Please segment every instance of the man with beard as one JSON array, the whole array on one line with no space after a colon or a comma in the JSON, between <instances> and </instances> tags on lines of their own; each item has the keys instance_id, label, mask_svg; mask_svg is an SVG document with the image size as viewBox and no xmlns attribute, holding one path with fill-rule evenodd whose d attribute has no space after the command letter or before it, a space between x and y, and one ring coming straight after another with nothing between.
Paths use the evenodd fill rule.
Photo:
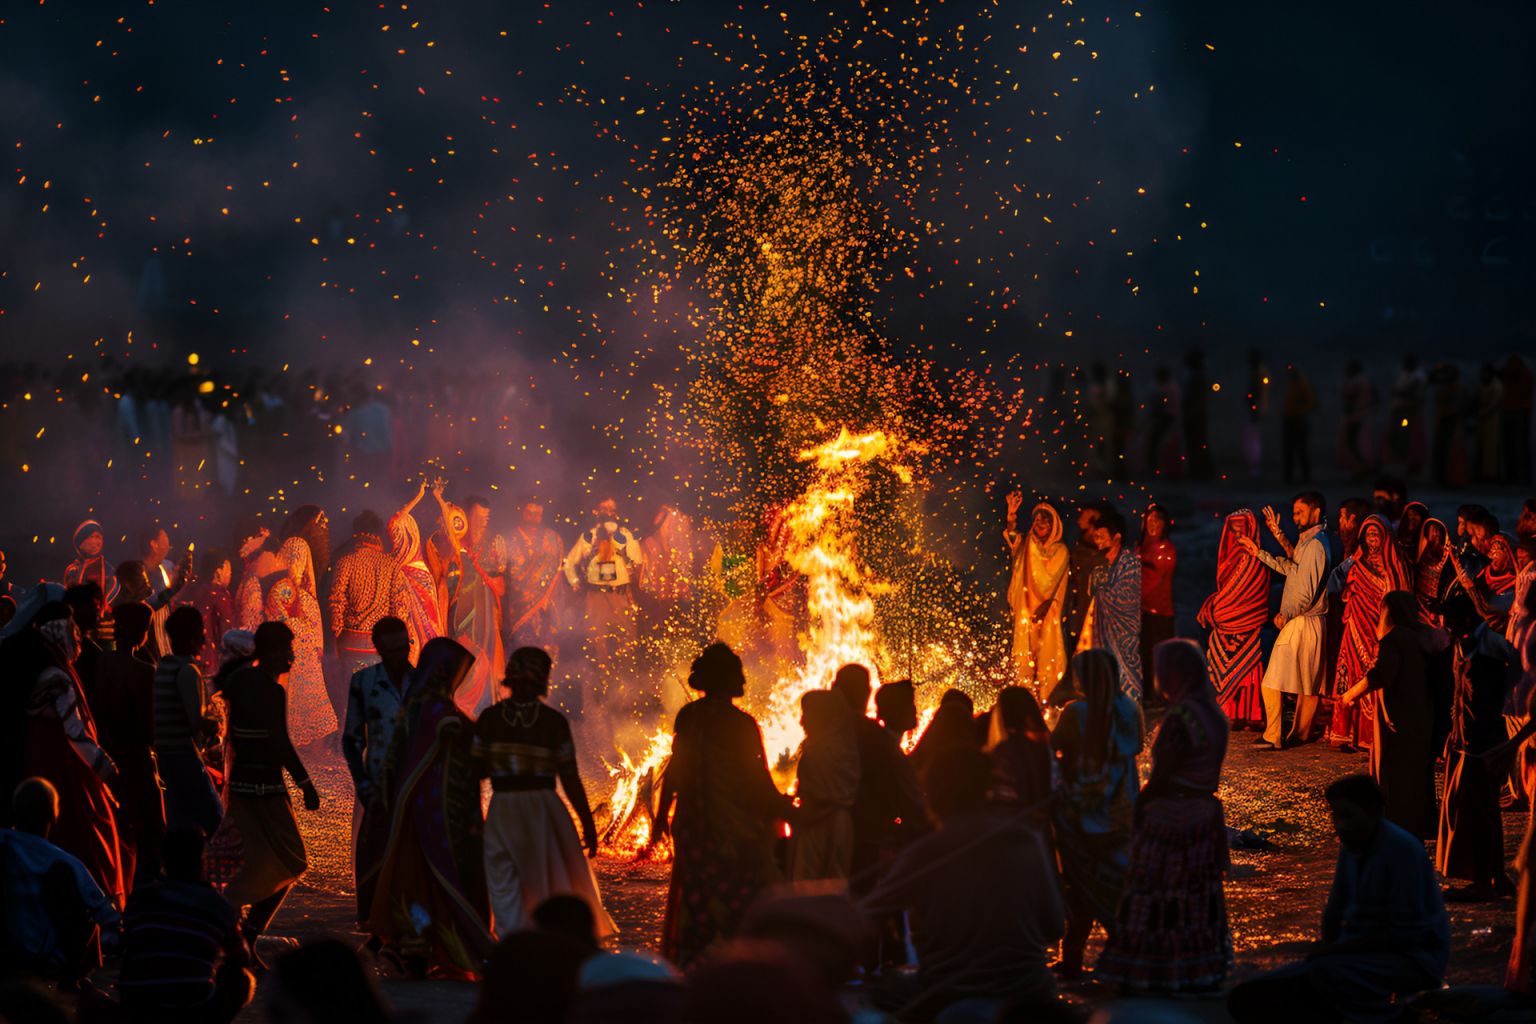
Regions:
<instances>
[{"instance_id":1,"label":"man with beard","mask_svg":"<svg viewBox=\"0 0 1536 1024\"><path fill-rule=\"evenodd\" d=\"M608 670L615 655L636 637L636 610L631 583L645 560L640 544L630 530L617 522L617 503L610 498L600 502L594 511L595 524L580 536L565 558L564 571L572 590L583 595L585 620L591 657L601 672Z\"/></svg>"},{"instance_id":2,"label":"man with beard","mask_svg":"<svg viewBox=\"0 0 1536 1024\"><path fill-rule=\"evenodd\" d=\"M1261 686L1266 715L1266 732L1254 745L1264 750L1278 750L1309 741L1314 714L1320 702L1325 677L1323 663L1328 595L1325 583L1329 554L1321 538L1324 529L1325 501L1318 492L1303 492L1294 498L1292 510L1298 536L1294 544L1285 541L1285 555L1278 557L1260 549L1255 538L1240 537L1240 546L1286 580L1275 625L1280 631L1271 652ZM1296 712L1288 735L1282 730L1283 694L1297 694ZM1272 509L1266 507L1265 518L1277 532L1279 523Z\"/></svg>"},{"instance_id":3,"label":"man with beard","mask_svg":"<svg viewBox=\"0 0 1536 1024\"><path fill-rule=\"evenodd\" d=\"M543 525L544 506L530 499L521 507L519 524L508 538L503 605L503 635L505 648L511 650L524 646L536 646L550 650L554 644L557 630L556 597L565 549L555 531Z\"/></svg>"},{"instance_id":4,"label":"man with beard","mask_svg":"<svg viewBox=\"0 0 1536 1024\"><path fill-rule=\"evenodd\" d=\"M1127 695L1139 703L1142 695L1142 670L1140 654L1141 615L1141 561L1137 552L1123 543L1126 527L1123 517L1114 509L1106 508L1100 512L1090 535L1092 542L1102 555L1102 563L1093 570L1092 596L1085 636L1088 645L1110 651L1120 665L1120 685Z\"/></svg>"},{"instance_id":5,"label":"man with beard","mask_svg":"<svg viewBox=\"0 0 1536 1024\"><path fill-rule=\"evenodd\" d=\"M1065 638L1065 649L1069 658L1078 648L1092 596L1092 580L1094 570L1105 563L1103 555L1092 541L1092 535L1103 507L1095 502L1080 507L1076 519L1079 535L1070 552L1066 596L1061 620ZM1067 674L1071 672L1069 663Z\"/></svg>"}]
</instances>

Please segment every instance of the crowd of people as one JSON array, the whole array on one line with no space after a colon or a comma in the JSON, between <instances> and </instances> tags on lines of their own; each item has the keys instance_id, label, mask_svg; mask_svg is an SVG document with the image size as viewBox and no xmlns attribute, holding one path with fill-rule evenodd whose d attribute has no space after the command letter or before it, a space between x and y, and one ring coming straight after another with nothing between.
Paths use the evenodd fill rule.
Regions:
<instances>
[{"instance_id":1,"label":"crowd of people","mask_svg":"<svg viewBox=\"0 0 1536 1024\"><path fill-rule=\"evenodd\" d=\"M1531 712L1536 633L1536 498L1507 535L1485 507L1462 505L1451 527L1385 477L1363 498L1342 501L1332 532L1322 494L1297 494L1289 533L1272 507L1225 517L1201 642L1174 636L1172 520L1166 508L1148 508L1134 544L1124 515L1106 502L1078 508L1071 547L1055 507L1008 495L1003 536L1011 560L1012 680L980 714L971 695L949 690L923 730L911 680L875 682L868 667L849 664L800 701L804 734L788 794L774 778L756 720L735 702L748 688L742 657L718 639L696 658L655 795L652 839L673 849L660 961L600 952L616 931L591 864L599 842L569 718L545 698L574 629L581 658L607 672L646 616L686 598L700 563L683 513L665 508L643 541L605 501L573 542L556 537L530 502L510 535L492 532L487 501L452 503L432 481L387 517L362 511L333 559L325 511L303 505L277 531L242 523L232 547L173 560L166 530L145 530L134 559L111 563L100 523L82 522L61 579L3 593L4 764L5 948L14 964L79 991L105 956L120 958L116 996L125 1019L228 1020L247 1003L265 965L258 946L308 862L291 795L312 812L321 798L305 767L338 746L352 780L357 929L383 969L411 976L483 980L482 1015L508 995L497 964L543 962L550 1020L674 1019L763 987L817 1020L880 1012L899 1020L992 1021L1053 1006L1059 979L1085 975L1095 926L1104 936L1091 976L1130 992L1212 993L1226 985L1234 956L1224 893L1231 833L1218 794L1231 735L1248 726L1266 753L1320 740L1371 756L1369 775L1339 779L1325 794L1341 843L1317 952L1302 964L1240 983L1228 997L1235 1018L1260 1022L1308 1008L1346 1019L1387 1019L1444 978L1450 950L1444 903L1507 897L1501 813L1529 809L1536 768ZM1512 999L1534 994L1531 875L1525 874L1507 983ZM424 531L416 513L429 494L437 515Z\"/></svg>"},{"instance_id":2,"label":"crowd of people","mask_svg":"<svg viewBox=\"0 0 1536 1024\"><path fill-rule=\"evenodd\" d=\"M1360 359L1346 362L1338 391L1336 465L1351 477L1389 470L1414 479L1425 473L1440 486L1460 486L1471 482L1529 484L1532 478L1532 414L1536 396L1536 376L1520 353L1499 362L1486 362L1476 367L1474 380L1457 362L1446 360L1426 369L1413 354L1405 356L1389 387L1382 387ZM1204 353L1196 348L1185 356L1182 375L1165 365L1155 367L1149 396L1138 403L1132 373L1093 363L1076 378L1099 471L1110 478L1122 478L1130 471L1174 479L1214 480L1219 475L1211 444L1210 407L1223 388L1209 373ZM1258 349L1250 350L1242 376L1242 430L1239 438L1241 470L1250 478L1260 475L1273 420L1279 418L1281 469L1287 483L1306 483L1313 478L1313 438L1322 403L1306 371L1295 363L1273 373ZM1138 409L1145 410L1143 423L1137 424Z\"/></svg>"}]
</instances>

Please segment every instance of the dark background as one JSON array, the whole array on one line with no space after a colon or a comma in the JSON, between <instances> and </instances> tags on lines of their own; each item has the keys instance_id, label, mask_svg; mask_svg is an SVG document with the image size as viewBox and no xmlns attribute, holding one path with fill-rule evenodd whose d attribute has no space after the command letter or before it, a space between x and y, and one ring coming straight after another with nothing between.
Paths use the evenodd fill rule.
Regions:
<instances>
[{"instance_id":1,"label":"dark background","mask_svg":"<svg viewBox=\"0 0 1536 1024\"><path fill-rule=\"evenodd\" d=\"M785 37L861 16L854 5L594 4L226 4L162 2L16 4L0 20L0 117L12 167L0 189L0 343L9 358L87 351L95 340L210 352L256 349L288 357L349 359L357 349L397 356L409 343L544 357L587 335L592 313L610 313L605 266L624 243L626 175L635 152L656 145L654 123L632 112L702 82L730 83L742 62L775 71ZM1364 354L1402 342L1503 353L1529 336L1536 188L1531 170L1536 10L1517 2L1366 4L1006 4L986 22L952 4L930 13L930 33L972 21L954 65L985 89L999 67L1020 84L989 111L960 109L951 133L961 173L934 203L956 241L929 250L932 289L894 301L888 334L939 339L948 347L1053 356L1089 350L1106 356L1151 345L1344 342ZM598 132L619 123L625 144Z\"/></svg>"}]
</instances>

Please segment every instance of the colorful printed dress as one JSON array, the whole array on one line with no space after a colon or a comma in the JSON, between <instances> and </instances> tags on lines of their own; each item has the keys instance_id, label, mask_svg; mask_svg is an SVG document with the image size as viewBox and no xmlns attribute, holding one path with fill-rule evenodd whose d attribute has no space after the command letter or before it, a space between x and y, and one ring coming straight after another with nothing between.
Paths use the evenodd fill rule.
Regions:
<instances>
[{"instance_id":1,"label":"colorful printed dress","mask_svg":"<svg viewBox=\"0 0 1536 1024\"><path fill-rule=\"evenodd\" d=\"M1223 527L1217 555L1216 588L1200 608L1196 621L1210 631L1206 651L1211 676L1223 710L1233 722L1263 724L1264 716L1260 690L1264 669L1261 656L1260 631L1268 618L1269 584L1265 564L1241 547L1239 537L1257 538L1257 518L1251 510L1241 509L1228 516Z\"/></svg>"},{"instance_id":2,"label":"colorful printed dress","mask_svg":"<svg viewBox=\"0 0 1536 1024\"><path fill-rule=\"evenodd\" d=\"M287 714L289 735L294 746L299 749L338 730L335 712L326 689L322 666L323 630L318 602L303 581L307 572L312 579L308 545L297 536L283 543L282 554L289 562L288 574L277 576L266 589L265 612L267 620L282 622L294 633L294 664L287 678Z\"/></svg>"},{"instance_id":3,"label":"colorful printed dress","mask_svg":"<svg viewBox=\"0 0 1536 1024\"><path fill-rule=\"evenodd\" d=\"M430 639L443 635L444 621L438 597L438 581L424 560L418 524L410 512L399 512L390 518L388 525L392 556L399 567L406 586L406 603L403 618L412 641L413 650L419 653Z\"/></svg>"},{"instance_id":4,"label":"colorful printed dress","mask_svg":"<svg viewBox=\"0 0 1536 1024\"><path fill-rule=\"evenodd\" d=\"M506 590L504 598L505 642L509 648L524 646L550 647L556 642L555 601L565 550L558 536L553 530L538 525L531 530L521 527L511 533L507 549Z\"/></svg>"},{"instance_id":5,"label":"colorful printed dress","mask_svg":"<svg viewBox=\"0 0 1536 1024\"><path fill-rule=\"evenodd\" d=\"M1372 515L1362 523L1347 575L1342 638L1336 674L1336 696L1358 683L1375 663L1380 642L1377 633L1383 599L1387 593L1397 590L1412 590L1412 582L1398 555L1389 523L1381 515ZM1335 699L1328 735L1330 743L1368 749L1374 742L1375 699L1368 695L1351 707ZM1373 539L1378 548L1374 561L1367 553Z\"/></svg>"},{"instance_id":6,"label":"colorful printed dress","mask_svg":"<svg viewBox=\"0 0 1536 1024\"><path fill-rule=\"evenodd\" d=\"M1003 533L1013 559L1008 595L1013 620L1012 666L1015 683L1027 688L1042 702L1066 670L1065 642L1061 622L1066 590L1069 553L1062 542L1063 526L1057 511L1047 503L1041 503L1032 510L1030 522L1043 511L1053 524L1044 544L1037 540L1031 529L1023 533L1013 530Z\"/></svg>"}]
</instances>

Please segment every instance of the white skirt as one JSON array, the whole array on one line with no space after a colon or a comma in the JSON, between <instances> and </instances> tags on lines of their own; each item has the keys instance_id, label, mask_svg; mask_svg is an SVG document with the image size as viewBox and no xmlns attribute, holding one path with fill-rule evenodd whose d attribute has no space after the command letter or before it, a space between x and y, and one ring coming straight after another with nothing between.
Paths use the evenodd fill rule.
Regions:
<instances>
[{"instance_id":1,"label":"white skirt","mask_svg":"<svg viewBox=\"0 0 1536 1024\"><path fill-rule=\"evenodd\" d=\"M597 880L582 846L569 808L553 789L494 792L487 812L484 835L485 870L497 938L530 927L532 911L548 897L567 894L581 897L592 908L599 940L617 933L617 927L602 906Z\"/></svg>"}]
</instances>

